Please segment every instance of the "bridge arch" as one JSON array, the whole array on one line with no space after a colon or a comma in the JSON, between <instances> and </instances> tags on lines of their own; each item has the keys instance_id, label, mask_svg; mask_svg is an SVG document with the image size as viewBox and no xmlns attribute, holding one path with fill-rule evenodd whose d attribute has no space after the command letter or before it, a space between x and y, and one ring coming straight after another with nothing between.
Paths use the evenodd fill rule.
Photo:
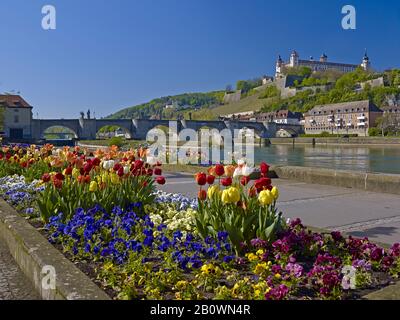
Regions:
<instances>
[{"instance_id":1,"label":"bridge arch","mask_svg":"<svg viewBox=\"0 0 400 320\"><path fill-rule=\"evenodd\" d=\"M41 137L43 139L48 140L63 139L61 140L77 139L78 137L77 133L73 130L65 126L61 125L57 125L53 126L50 126L43 130Z\"/></svg>"}]
</instances>

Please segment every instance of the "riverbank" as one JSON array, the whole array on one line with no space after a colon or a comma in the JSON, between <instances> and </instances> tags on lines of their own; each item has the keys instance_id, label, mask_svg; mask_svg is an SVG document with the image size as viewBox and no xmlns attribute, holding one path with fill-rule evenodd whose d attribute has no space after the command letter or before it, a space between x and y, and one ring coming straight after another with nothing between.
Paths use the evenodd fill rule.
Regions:
<instances>
[{"instance_id":1,"label":"riverbank","mask_svg":"<svg viewBox=\"0 0 400 320\"><path fill-rule=\"evenodd\" d=\"M298 137L296 138L270 138L269 140L272 145L287 144L294 145L292 144L321 145L366 145L379 146L383 145L400 146L400 137L354 137L345 138L331 137L319 137L315 138L307 137Z\"/></svg>"}]
</instances>

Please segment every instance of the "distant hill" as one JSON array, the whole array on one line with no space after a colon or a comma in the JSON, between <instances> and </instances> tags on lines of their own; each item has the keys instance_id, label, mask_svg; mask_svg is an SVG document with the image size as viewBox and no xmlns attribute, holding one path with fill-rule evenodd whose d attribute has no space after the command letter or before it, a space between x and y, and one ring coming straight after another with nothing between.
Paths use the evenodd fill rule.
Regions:
<instances>
[{"instance_id":1,"label":"distant hill","mask_svg":"<svg viewBox=\"0 0 400 320\"><path fill-rule=\"evenodd\" d=\"M174 119L179 115L190 110L207 109L221 104L225 93L224 91L212 91L214 92L198 93L188 93L172 96L168 96L154 99L149 102L123 109L107 117L110 119L133 118L143 118L158 117L162 114L162 118ZM171 108L165 109L166 105L171 105Z\"/></svg>"}]
</instances>

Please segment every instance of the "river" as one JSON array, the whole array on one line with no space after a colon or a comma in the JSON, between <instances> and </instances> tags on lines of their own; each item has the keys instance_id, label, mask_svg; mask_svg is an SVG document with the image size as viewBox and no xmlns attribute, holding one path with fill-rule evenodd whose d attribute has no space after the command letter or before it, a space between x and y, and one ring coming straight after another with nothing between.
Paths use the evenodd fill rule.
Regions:
<instances>
[{"instance_id":1,"label":"river","mask_svg":"<svg viewBox=\"0 0 400 320\"><path fill-rule=\"evenodd\" d=\"M325 168L343 170L352 170L366 172L400 174L400 146L393 146L389 145L383 146L353 146L339 145L323 146L297 145L293 147L292 145L272 145L265 147L255 147L255 162L259 163L262 161L277 165L283 165Z\"/></svg>"}]
</instances>

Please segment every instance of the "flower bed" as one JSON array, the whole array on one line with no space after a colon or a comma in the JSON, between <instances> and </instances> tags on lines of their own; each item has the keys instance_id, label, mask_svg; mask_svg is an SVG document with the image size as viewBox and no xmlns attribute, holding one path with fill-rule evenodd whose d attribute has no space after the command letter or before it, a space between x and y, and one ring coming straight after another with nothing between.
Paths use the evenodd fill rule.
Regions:
<instances>
[{"instance_id":1,"label":"flower bed","mask_svg":"<svg viewBox=\"0 0 400 320\"><path fill-rule=\"evenodd\" d=\"M249 179L254 169L247 166L244 162L229 166L216 165L194 177L199 187L198 199L189 199L180 195L164 193L156 190L154 183L165 183L159 162L145 155L145 150L122 152L113 147L107 152L88 153L84 150L67 148L55 149L51 146L41 148L16 146L0 152L0 169L4 177L0 179L0 195L24 215L58 248L73 261L113 298L120 299L254 299L258 300L307 299L358 299L366 293L388 285L398 278L400 271L400 244L395 244L387 251L366 239L346 238L337 232L327 233L312 232L298 220L286 221L278 210L277 201L279 193L267 176L268 167L265 163L260 166L261 177L255 181Z\"/></svg>"}]
</instances>

